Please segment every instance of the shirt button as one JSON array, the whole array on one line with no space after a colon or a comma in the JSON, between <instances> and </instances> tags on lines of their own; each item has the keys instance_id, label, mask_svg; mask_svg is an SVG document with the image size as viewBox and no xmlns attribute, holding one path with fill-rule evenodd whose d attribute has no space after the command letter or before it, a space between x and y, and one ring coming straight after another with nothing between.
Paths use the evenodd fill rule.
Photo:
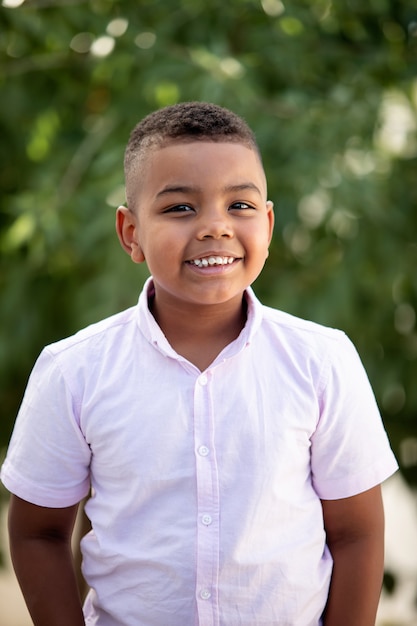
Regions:
<instances>
[{"instance_id":1,"label":"shirt button","mask_svg":"<svg viewBox=\"0 0 417 626\"><path fill-rule=\"evenodd\" d=\"M201 375L199 379L199 381L200 385L204 386L207 385L208 379L206 375Z\"/></svg>"},{"instance_id":2,"label":"shirt button","mask_svg":"<svg viewBox=\"0 0 417 626\"><path fill-rule=\"evenodd\" d=\"M204 589L200 591L200 595L201 599L206 600L210 599L211 595L210 591L208 589Z\"/></svg>"},{"instance_id":3,"label":"shirt button","mask_svg":"<svg viewBox=\"0 0 417 626\"><path fill-rule=\"evenodd\" d=\"M199 452L200 456L204 456L202 457L208 456L209 452L209 448L207 446L203 445L201 445L198 449L198 454Z\"/></svg>"},{"instance_id":4,"label":"shirt button","mask_svg":"<svg viewBox=\"0 0 417 626\"><path fill-rule=\"evenodd\" d=\"M212 517L210 515L206 514L205 513L202 517L202 523L207 526L211 524L212 522Z\"/></svg>"}]
</instances>

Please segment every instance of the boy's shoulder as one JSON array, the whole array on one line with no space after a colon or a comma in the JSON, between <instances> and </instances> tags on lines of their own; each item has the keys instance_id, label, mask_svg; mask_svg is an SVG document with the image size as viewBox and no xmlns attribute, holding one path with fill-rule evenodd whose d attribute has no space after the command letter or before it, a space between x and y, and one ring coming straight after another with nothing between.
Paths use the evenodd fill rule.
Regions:
<instances>
[{"instance_id":1,"label":"boy's shoulder","mask_svg":"<svg viewBox=\"0 0 417 626\"><path fill-rule=\"evenodd\" d=\"M280 333L289 336L303 338L304 342L310 340L314 342L326 341L335 342L339 342L342 338L346 336L343 331L306 319L296 316L287 312L264 305L262 305L263 311L263 319L266 325Z\"/></svg>"},{"instance_id":2,"label":"boy's shoulder","mask_svg":"<svg viewBox=\"0 0 417 626\"><path fill-rule=\"evenodd\" d=\"M329 327L313 321L304 319L283 311L264 306L263 309L262 324L263 350L279 359L286 355L294 366L303 370L313 368L320 376L330 368L338 370L345 367L348 362L356 363L357 356L355 347L349 337L342 330Z\"/></svg>"}]
</instances>

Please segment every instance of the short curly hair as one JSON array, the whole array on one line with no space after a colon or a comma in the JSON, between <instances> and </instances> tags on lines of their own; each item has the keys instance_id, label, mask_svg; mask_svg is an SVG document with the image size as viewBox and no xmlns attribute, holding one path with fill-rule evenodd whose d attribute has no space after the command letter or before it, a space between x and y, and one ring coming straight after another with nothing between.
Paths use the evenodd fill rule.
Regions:
<instances>
[{"instance_id":1,"label":"short curly hair","mask_svg":"<svg viewBox=\"0 0 417 626\"><path fill-rule=\"evenodd\" d=\"M151 113L138 123L131 133L125 152L124 162L127 202L129 207L133 208L133 189L137 188L137 184L133 184L133 179L137 179L140 169L140 165L146 153L150 148L159 147L175 142L205 141L241 143L255 151L261 160L261 154L254 134L245 121L238 115L227 109L212 103L198 102L185 102L165 107Z\"/></svg>"}]
</instances>

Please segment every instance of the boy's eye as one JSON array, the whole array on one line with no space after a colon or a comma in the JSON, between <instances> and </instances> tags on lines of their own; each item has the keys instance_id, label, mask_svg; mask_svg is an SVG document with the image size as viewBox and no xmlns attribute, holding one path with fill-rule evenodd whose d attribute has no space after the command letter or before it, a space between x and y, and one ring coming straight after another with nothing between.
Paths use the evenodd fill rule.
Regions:
<instances>
[{"instance_id":1,"label":"boy's eye","mask_svg":"<svg viewBox=\"0 0 417 626\"><path fill-rule=\"evenodd\" d=\"M189 212L193 211L192 207L189 206L184 204L179 204L166 209L165 213L174 213Z\"/></svg>"},{"instance_id":2,"label":"boy's eye","mask_svg":"<svg viewBox=\"0 0 417 626\"><path fill-rule=\"evenodd\" d=\"M253 207L245 202L234 202L230 207L230 209L242 210L253 209Z\"/></svg>"}]
</instances>

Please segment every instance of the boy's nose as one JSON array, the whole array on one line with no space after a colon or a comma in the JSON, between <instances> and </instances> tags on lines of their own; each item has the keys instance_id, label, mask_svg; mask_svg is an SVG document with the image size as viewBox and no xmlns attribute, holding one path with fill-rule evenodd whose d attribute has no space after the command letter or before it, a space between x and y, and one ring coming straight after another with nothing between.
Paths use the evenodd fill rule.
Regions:
<instances>
[{"instance_id":1,"label":"boy's nose","mask_svg":"<svg viewBox=\"0 0 417 626\"><path fill-rule=\"evenodd\" d=\"M202 217L199 227L197 237L200 239L206 239L208 238L219 239L223 237L233 237L233 231L230 219L227 214L217 214L215 211Z\"/></svg>"}]
</instances>

